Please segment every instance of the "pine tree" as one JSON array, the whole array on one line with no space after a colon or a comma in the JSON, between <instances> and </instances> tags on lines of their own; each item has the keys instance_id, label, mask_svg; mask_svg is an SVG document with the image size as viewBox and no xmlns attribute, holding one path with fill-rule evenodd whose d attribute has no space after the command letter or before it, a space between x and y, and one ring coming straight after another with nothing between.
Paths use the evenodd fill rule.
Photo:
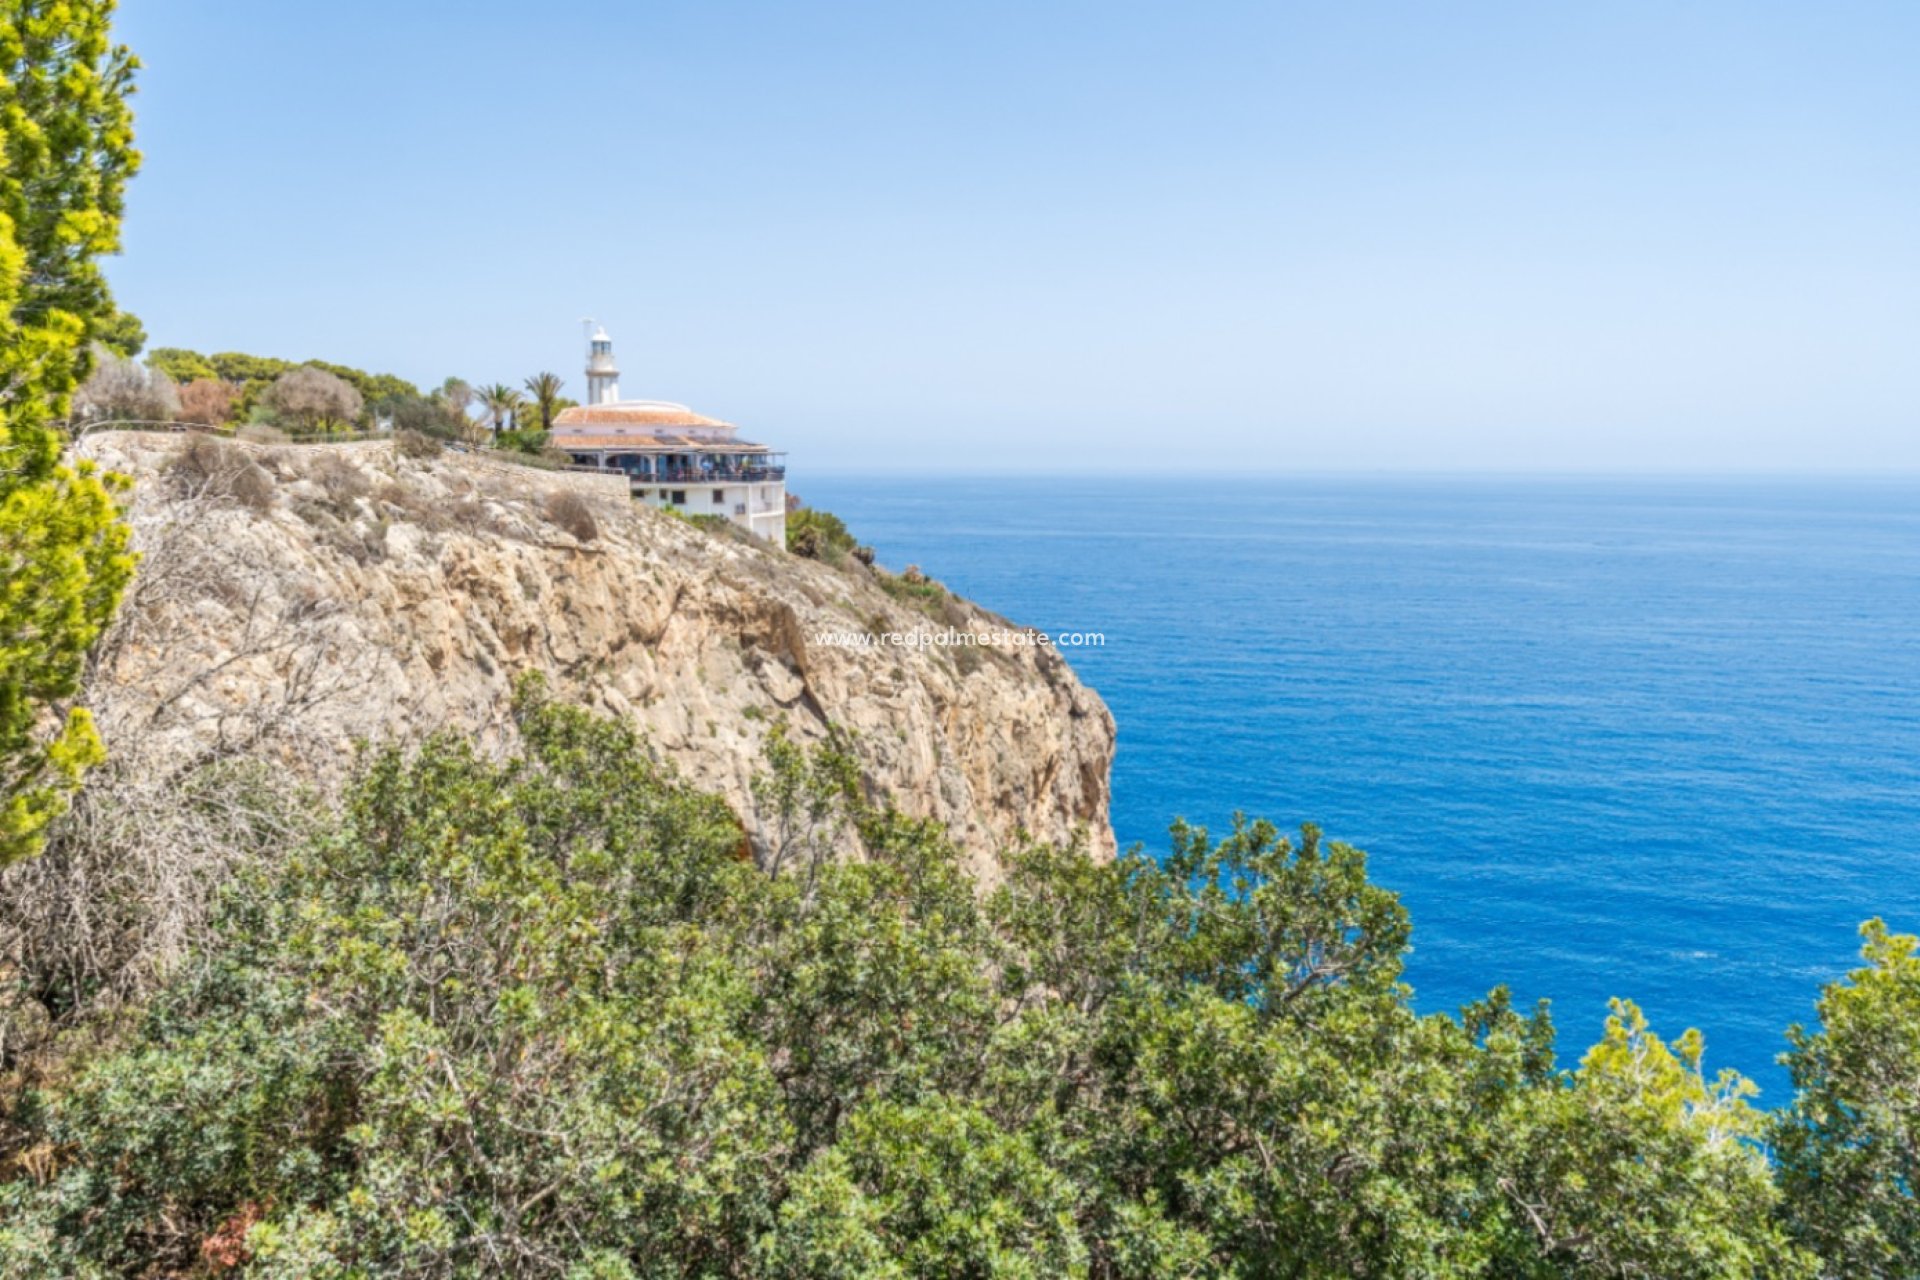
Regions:
<instances>
[{"instance_id":1,"label":"pine tree","mask_svg":"<svg viewBox=\"0 0 1920 1280\"><path fill-rule=\"evenodd\" d=\"M63 464L60 421L91 361L87 339L117 317L97 260L118 248L124 186L138 164L128 103L136 61L108 37L113 0L0 0L0 505L0 867L36 853L45 824L61 811L84 770L102 759L103 747L85 709L63 705L77 692L86 651L108 621L134 566L113 496L123 483L86 463Z\"/></svg>"}]
</instances>

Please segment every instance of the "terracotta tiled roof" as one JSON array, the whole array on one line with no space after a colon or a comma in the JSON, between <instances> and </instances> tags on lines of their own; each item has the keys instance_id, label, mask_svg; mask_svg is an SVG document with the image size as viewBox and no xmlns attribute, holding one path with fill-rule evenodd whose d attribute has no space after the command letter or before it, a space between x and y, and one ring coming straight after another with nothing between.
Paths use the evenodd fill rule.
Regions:
<instances>
[{"instance_id":1,"label":"terracotta tiled roof","mask_svg":"<svg viewBox=\"0 0 1920 1280\"><path fill-rule=\"evenodd\" d=\"M556 429L550 436L550 445L564 450L629 451L638 452L661 451L721 453L742 452L764 452L767 446L737 439L698 439L666 433L640 433L624 434L568 432L558 429L565 424L556 418Z\"/></svg>"},{"instance_id":2,"label":"terracotta tiled roof","mask_svg":"<svg viewBox=\"0 0 1920 1280\"><path fill-rule=\"evenodd\" d=\"M631 401L608 404L573 406L564 411L553 420L556 428L595 426L663 427L694 427L727 428L731 424L699 414L682 405L653 401Z\"/></svg>"}]
</instances>

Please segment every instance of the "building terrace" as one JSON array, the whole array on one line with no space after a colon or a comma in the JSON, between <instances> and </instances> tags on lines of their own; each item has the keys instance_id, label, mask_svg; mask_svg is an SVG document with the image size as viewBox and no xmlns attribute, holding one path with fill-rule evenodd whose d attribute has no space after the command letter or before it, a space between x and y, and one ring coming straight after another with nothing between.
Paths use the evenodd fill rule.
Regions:
<instances>
[{"instance_id":1,"label":"building terrace","mask_svg":"<svg viewBox=\"0 0 1920 1280\"><path fill-rule=\"evenodd\" d=\"M684 405L662 400L620 400L610 340L602 328L590 340L587 374L589 403L566 409L553 420L551 445L567 454L578 467L624 472L635 499L689 513L724 517L765 539L783 546L786 514L785 454L758 443L739 439L735 425L699 414Z\"/></svg>"}]
</instances>

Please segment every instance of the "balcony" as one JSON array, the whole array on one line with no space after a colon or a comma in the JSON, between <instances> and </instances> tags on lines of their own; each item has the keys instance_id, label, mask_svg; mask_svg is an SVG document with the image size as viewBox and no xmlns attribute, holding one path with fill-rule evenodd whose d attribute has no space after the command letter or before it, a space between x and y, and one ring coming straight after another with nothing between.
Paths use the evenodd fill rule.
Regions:
<instances>
[{"instance_id":1,"label":"balcony","mask_svg":"<svg viewBox=\"0 0 1920 1280\"><path fill-rule=\"evenodd\" d=\"M662 484L733 484L784 480L785 466L710 468L663 468L651 471L638 468L622 468L634 485Z\"/></svg>"},{"instance_id":2,"label":"balcony","mask_svg":"<svg viewBox=\"0 0 1920 1280\"><path fill-rule=\"evenodd\" d=\"M638 453L611 447L604 450L575 449L572 453L574 466L569 469L624 473L633 485L670 485L737 484L785 481L784 455L777 453L745 455L737 454L678 454Z\"/></svg>"}]
</instances>

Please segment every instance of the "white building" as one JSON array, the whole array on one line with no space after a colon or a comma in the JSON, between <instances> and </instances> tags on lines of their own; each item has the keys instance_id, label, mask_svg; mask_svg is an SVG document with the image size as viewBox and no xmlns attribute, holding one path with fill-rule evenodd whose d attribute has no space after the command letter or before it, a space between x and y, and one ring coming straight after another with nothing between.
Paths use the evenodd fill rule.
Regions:
<instances>
[{"instance_id":1,"label":"white building","mask_svg":"<svg viewBox=\"0 0 1920 1280\"><path fill-rule=\"evenodd\" d=\"M719 515L782 548L785 544L786 491L784 457L767 446L739 439L736 426L694 412L684 405L664 401L620 399L611 341L603 327L590 338L587 368L587 403L563 411L552 423L551 445L569 454L576 464L625 472L634 498L658 506L670 506L688 515Z\"/></svg>"}]
</instances>

